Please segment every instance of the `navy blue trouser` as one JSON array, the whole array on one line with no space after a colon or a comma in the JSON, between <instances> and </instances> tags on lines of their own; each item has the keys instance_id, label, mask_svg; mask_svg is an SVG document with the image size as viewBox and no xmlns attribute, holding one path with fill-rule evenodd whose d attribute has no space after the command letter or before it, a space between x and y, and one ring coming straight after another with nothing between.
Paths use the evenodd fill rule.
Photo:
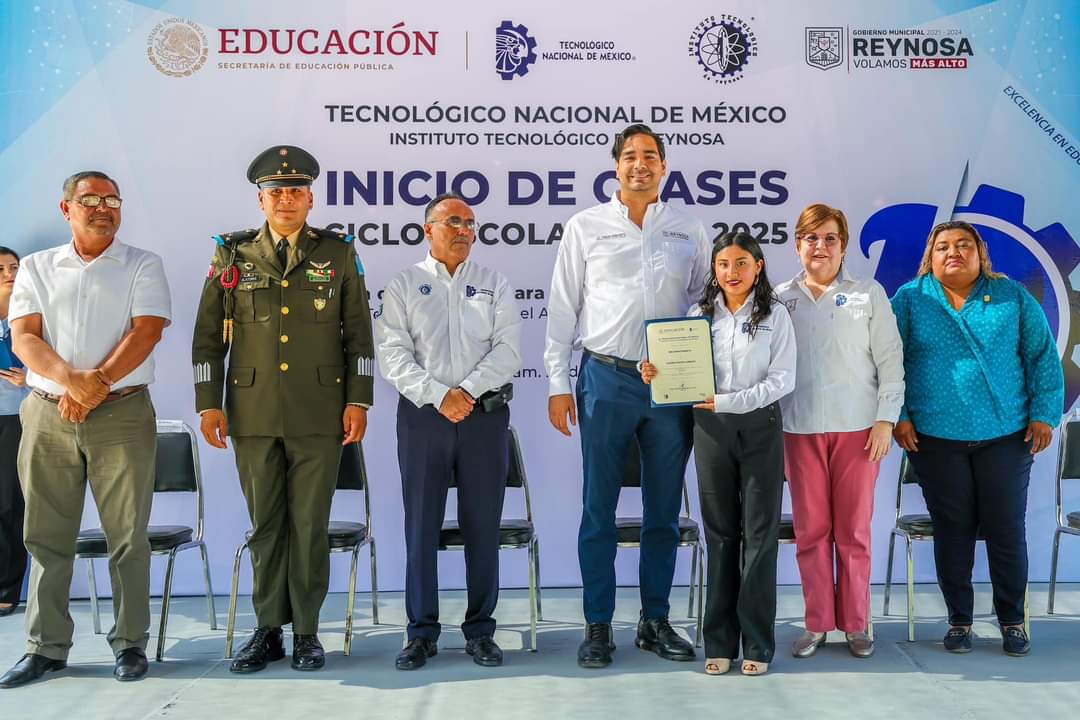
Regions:
<instances>
[{"instance_id":1,"label":"navy blue trouser","mask_svg":"<svg viewBox=\"0 0 1080 720\"><path fill-rule=\"evenodd\" d=\"M693 422L689 407L650 408L649 391L636 370L611 366L590 358L586 351L582 358L576 390L583 459L583 508L578 541L578 552L583 584L583 609L587 623L610 623L614 614L616 586L614 563L617 548L616 509L630 443L636 438L640 448L643 515L639 568L639 581L642 609L647 618L667 617L679 537L678 520L686 464L691 450Z\"/></svg>"},{"instance_id":2,"label":"navy blue trouser","mask_svg":"<svg viewBox=\"0 0 1080 720\"><path fill-rule=\"evenodd\" d=\"M934 547L937 575L952 625L972 624L974 599L971 579L977 537L985 539L996 615L1001 625L1020 625L1024 618L1024 598L1028 576L1025 517L1032 456L1029 442L1023 441L1025 430L1004 437L978 442L949 440L918 434L918 451L908 455L917 474L934 526Z\"/></svg>"},{"instance_id":3,"label":"navy blue trouser","mask_svg":"<svg viewBox=\"0 0 1080 720\"><path fill-rule=\"evenodd\" d=\"M451 423L431 405L418 408L404 396L399 398L397 421L398 457L402 480L406 550L406 610L409 623L407 633L409 639L423 638L435 641L440 634L438 592L437 555L451 476L455 478L458 495L458 519L465 545L467 608L462 629L466 640L495 633L493 613L497 604L499 584L498 559L500 524L509 463L508 448L509 407L505 407L488 414L476 409L460 423Z\"/></svg>"}]
</instances>

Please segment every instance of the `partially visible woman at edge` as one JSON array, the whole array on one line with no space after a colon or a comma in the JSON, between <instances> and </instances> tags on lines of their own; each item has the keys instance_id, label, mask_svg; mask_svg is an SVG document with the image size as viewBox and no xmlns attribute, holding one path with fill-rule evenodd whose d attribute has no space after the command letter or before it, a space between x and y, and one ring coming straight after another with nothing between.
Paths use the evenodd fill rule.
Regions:
<instances>
[{"instance_id":1,"label":"partially visible woman at edge","mask_svg":"<svg viewBox=\"0 0 1080 720\"><path fill-rule=\"evenodd\" d=\"M760 675L766 672L775 652L777 538L783 487L783 433L779 400L795 386L796 346L791 319L772 291L760 246L749 234L730 232L720 237L713 247L709 283L701 300L688 314L710 318L717 394L694 406L694 445L702 515L707 551L707 584L703 631L706 657L705 672L711 675L727 673L742 649L742 674ZM658 374L657 367L646 361L641 364L642 379L649 384Z\"/></svg>"},{"instance_id":2,"label":"partially visible woman at edge","mask_svg":"<svg viewBox=\"0 0 1080 720\"><path fill-rule=\"evenodd\" d=\"M17 452L21 436L19 407L27 393L25 375L22 363L12 353L11 335L7 318L10 300L19 263L19 256L14 250L0 245L0 617L13 614L18 606L27 562L27 554L23 541L23 519L24 505L17 472Z\"/></svg>"},{"instance_id":3,"label":"partially visible woman at edge","mask_svg":"<svg viewBox=\"0 0 1080 720\"><path fill-rule=\"evenodd\" d=\"M790 313L796 330L798 361L795 391L783 399L786 474L791 492L797 555L805 603L805 632L793 643L792 654L798 658L811 657L833 629L843 631L850 653L859 658L871 657L874 647L868 632L871 558L871 525L880 460L888 453L904 395L903 348L887 293L876 280L852 277L843 263L850 238L845 213L821 203L803 209L795 228L796 250L804 271L777 288L777 294Z\"/></svg>"},{"instance_id":4,"label":"partially visible woman at edge","mask_svg":"<svg viewBox=\"0 0 1080 720\"><path fill-rule=\"evenodd\" d=\"M916 279L899 288L892 301L904 347L907 386L904 405L894 435L914 467L934 525L934 549L938 579L948 611L950 627L943 640L946 651L962 653L972 650L973 587L971 582L976 537L985 538L995 609L1006 655L1026 655L1031 646L1023 625L1028 566L1025 520L1030 472L1034 457L1051 443L1053 428L1060 422L1064 408L1064 376L1054 337L1041 306L1022 285L993 270L986 243L971 224L953 221L940 224L931 231Z\"/></svg>"}]
</instances>

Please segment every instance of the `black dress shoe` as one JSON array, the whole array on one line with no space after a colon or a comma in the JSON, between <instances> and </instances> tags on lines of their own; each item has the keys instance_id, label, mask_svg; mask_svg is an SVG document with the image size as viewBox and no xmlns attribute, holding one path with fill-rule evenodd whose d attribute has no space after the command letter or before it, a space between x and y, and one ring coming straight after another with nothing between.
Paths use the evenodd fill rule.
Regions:
<instances>
[{"instance_id":1,"label":"black dress shoe","mask_svg":"<svg viewBox=\"0 0 1080 720\"><path fill-rule=\"evenodd\" d=\"M955 653L966 653L972 651L972 631L970 627L952 626L947 632L943 640L944 647L947 651Z\"/></svg>"},{"instance_id":2,"label":"black dress shoe","mask_svg":"<svg viewBox=\"0 0 1080 720\"><path fill-rule=\"evenodd\" d=\"M466 647L466 653L472 656L475 663L479 665L490 667L500 666L503 661L503 652L490 635L487 635L467 640Z\"/></svg>"},{"instance_id":3,"label":"black dress shoe","mask_svg":"<svg viewBox=\"0 0 1080 720\"><path fill-rule=\"evenodd\" d=\"M230 666L230 671L236 673L248 673L260 671L267 667L268 662L284 659L285 654L281 627L257 627L249 641L242 647L233 660Z\"/></svg>"},{"instance_id":4,"label":"black dress shoe","mask_svg":"<svg viewBox=\"0 0 1080 720\"><path fill-rule=\"evenodd\" d=\"M292 668L301 671L311 671L323 668L325 664L325 652L316 634L295 634L291 664Z\"/></svg>"},{"instance_id":5,"label":"black dress shoe","mask_svg":"<svg viewBox=\"0 0 1080 720\"><path fill-rule=\"evenodd\" d=\"M435 656L437 652L437 645L435 641L420 637L411 639L398 655L395 661L396 668L400 670L415 670L425 665L428 658Z\"/></svg>"},{"instance_id":6,"label":"black dress shoe","mask_svg":"<svg viewBox=\"0 0 1080 720\"><path fill-rule=\"evenodd\" d=\"M610 623L588 623L585 630L585 638L579 646L577 656L578 665L584 668L604 668L612 663L612 653L616 648L613 639L613 633Z\"/></svg>"},{"instance_id":7,"label":"black dress shoe","mask_svg":"<svg viewBox=\"0 0 1080 720\"><path fill-rule=\"evenodd\" d=\"M19 603L15 602L16 603L7 604L0 608L0 617L4 617L9 616L15 613L18 607Z\"/></svg>"},{"instance_id":8,"label":"black dress shoe","mask_svg":"<svg viewBox=\"0 0 1080 720\"><path fill-rule=\"evenodd\" d=\"M14 688L31 682L40 678L47 672L57 671L66 668L66 661L53 659L37 654L25 654L19 662L0 678L0 688Z\"/></svg>"},{"instance_id":9,"label":"black dress shoe","mask_svg":"<svg viewBox=\"0 0 1080 720\"><path fill-rule=\"evenodd\" d=\"M1027 635L1023 627L1012 626L1003 629L1003 649L1006 654L1012 656L1026 656L1030 651L1031 646Z\"/></svg>"},{"instance_id":10,"label":"black dress shoe","mask_svg":"<svg viewBox=\"0 0 1080 720\"><path fill-rule=\"evenodd\" d=\"M148 671L148 662L146 654L142 649L133 647L124 650L116 657L114 675L117 680L122 682L135 681L142 679Z\"/></svg>"},{"instance_id":11,"label":"black dress shoe","mask_svg":"<svg viewBox=\"0 0 1080 720\"><path fill-rule=\"evenodd\" d=\"M642 613L638 623L635 644L638 648L648 651L653 652L661 658L676 661L690 661L695 659L695 653L691 644L678 635L669 623L667 618L646 619Z\"/></svg>"}]
</instances>

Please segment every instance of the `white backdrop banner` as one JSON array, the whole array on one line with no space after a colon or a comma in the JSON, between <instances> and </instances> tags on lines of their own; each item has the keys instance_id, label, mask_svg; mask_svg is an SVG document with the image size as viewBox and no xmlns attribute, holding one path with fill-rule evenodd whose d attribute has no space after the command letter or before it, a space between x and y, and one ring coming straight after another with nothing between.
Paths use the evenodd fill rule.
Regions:
<instances>
[{"instance_id":1,"label":"white backdrop banner","mask_svg":"<svg viewBox=\"0 0 1080 720\"><path fill-rule=\"evenodd\" d=\"M805 204L822 201L847 211L853 233L846 260L853 274L877 277L890 293L913 275L932 224L952 217L970 220L986 233L996 267L1028 285L1047 313L1065 363L1070 408L1080 391L1075 349L1080 333L1076 290L1080 205L1076 201L1080 168L1080 8L1072 1L917 0L882 8L853 0L817 3L694 0L662 6L556 0L540 7L482 0L463 6L405 1L390 3L140 2L39 0L0 8L5 73L0 76L0 159L9 175L0 188L9 244L25 253L64 243L71 237L57 207L62 179L78 169L102 169L118 179L125 202L121 239L164 256L176 318L159 347L153 396L160 418L181 418L196 427L190 359L192 321L216 233L257 226L263 220L245 171L253 156L276 143L302 145L322 163L310 222L355 234L375 314L388 278L423 257L422 207L434 195L453 188L471 201L480 226L472 258L509 276L524 319L524 368L516 380L512 419L522 438L543 552L542 580L547 585L578 585L576 534L580 511L580 448L548 426L542 352L550 274L564 223L574 212L607 199L616 187L610 150L614 134L629 122L648 122L667 142L669 170L662 196L701 218L713 233L745 228L765 244L769 275L776 284L797 272L793 225ZM403 523L394 433L395 393L379 379L365 442L383 589L403 588ZM231 557L249 525L231 456L200 445L207 491L207 534L217 588L226 589ZM1028 521L1032 579L1046 579L1053 526L1055 446L1038 458L1032 476ZM895 499L897 450L881 466L874 525L874 580L882 580ZM202 591L195 557L179 560L177 591ZM161 497L154 520L183 520L191 510L183 498ZM503 586L524 586L526 564L511 554L503 560ZM461 556L447 555L440 570L444 587L462 586ZM620 552L619 582L636 584L636 551ZM1080 554L1065 546L1061 577L1080 580ZM336 499L335 517L357 517L361 500L344 494ZM779 580L798 583L793 551L783 551ZM932 554L919 548L919 580L933 580ZM623 493L622 512L637 513L641 504L636 490ZM332 588L344 588L347 568L335 563ZM510 490L507 514L524 512L520 498ZM688 556L680 559L677 582L687 582ZM980 549L978 577L987 577Z\"/></svg>"}]
</instances>

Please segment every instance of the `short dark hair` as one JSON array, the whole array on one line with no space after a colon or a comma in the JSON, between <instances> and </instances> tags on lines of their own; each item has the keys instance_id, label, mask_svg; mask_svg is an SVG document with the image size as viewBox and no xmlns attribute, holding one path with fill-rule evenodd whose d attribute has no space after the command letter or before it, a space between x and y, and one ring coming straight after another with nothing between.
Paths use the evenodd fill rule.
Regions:
<instances>
[{"instance_id":1,"label":"short dark hair","mask_svg":"<svg viewBox=\"0 0 1080 720\"><path fill-rule=\"evenodd\" d=\"M435 196L426 206L424 212L424 218L425 222L430 222L430 216L435 207L447 200L456 199L468 205L468 203L463 196L456 192L451 191Z\"/></svg>"},{"instance_id":2,"label":"short dark hair","mask_svg":"<svg viewBox=\"0 0 1080 720\"><path fill-rule=\"evenodd\" d=\"M617 162L627 139L635 135L643 134L653 138L656 144L661 161L666 159L665 147L661 137L645 124L638 123L629 125L621 132L616 134L612 150L612 156Z\"/></svg>"},{"instance_id":3,"label":"short dark hair","mask_svg":"<svg viewBox=\"0 0 1080 720\"><path fill-rule=\"evenodd\" d=\"M8 247L4 246L0 246L0 256L5 255L9 255L15 257L16 261L20 261L19 254L14 250Z\"/></svg>"},{"instance_id":4,"label":"short dark hair","mask_svg":"<svg viewBox=\"0 0 1080 720\"><path fill-rule=\"evenodd\" d=\"M118 195L120 190L118 183L104 172L95 170L78 171L66 179L63 184L63 198L68 201L74 200L75 187L80 181L88 179L98 179L107 181L112 183Z\"/></svg>"}]
</instances>

